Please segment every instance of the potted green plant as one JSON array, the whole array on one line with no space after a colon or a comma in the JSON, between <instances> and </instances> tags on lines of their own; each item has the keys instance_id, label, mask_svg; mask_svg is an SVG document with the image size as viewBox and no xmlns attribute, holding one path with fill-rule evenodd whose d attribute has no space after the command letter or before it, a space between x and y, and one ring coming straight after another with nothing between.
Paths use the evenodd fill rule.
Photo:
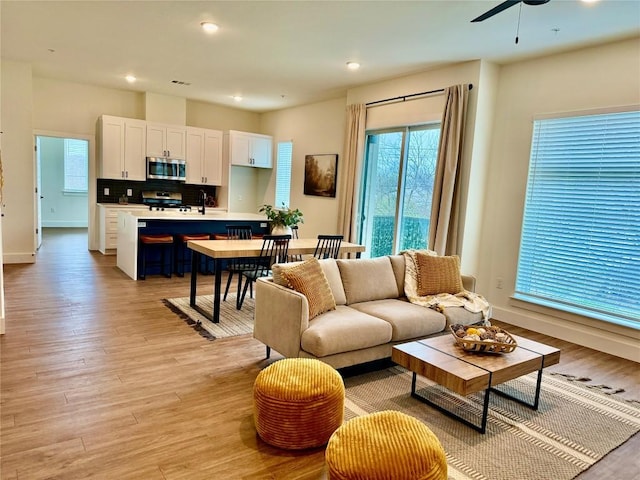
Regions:
<instances>
[{"instance_id":1,"label":"potted green plant","mask_svg":"<svg viewBox=\"0 0 640 480\"><path fill-rule=\"evenodd\" d=\"M287 207L283 204L281 208L275 208L271 205L265 204L260 207L259 212L264 213L271 222L271 232L274 234L291 234L291 227L304 222L302 212L297 208L294 210Z\"/></svg>"}]
</instances>

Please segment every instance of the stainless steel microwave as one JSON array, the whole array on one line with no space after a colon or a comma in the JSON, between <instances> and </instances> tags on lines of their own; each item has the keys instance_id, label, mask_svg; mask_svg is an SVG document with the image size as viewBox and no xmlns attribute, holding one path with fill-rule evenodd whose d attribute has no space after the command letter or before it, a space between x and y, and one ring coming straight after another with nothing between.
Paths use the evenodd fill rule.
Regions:
<instances>
[{"instance_id":1,"label":"stainless steel microwave","mask_svg":"<svg viewBox=\"0 0 640 480\"><path fill-rule=\"evenodd\" d=\"M147 157L146 162L146 179L162 179L182 181L186 181L186 162L185 160L162 157Z\"/></svg>"}]
</instances>

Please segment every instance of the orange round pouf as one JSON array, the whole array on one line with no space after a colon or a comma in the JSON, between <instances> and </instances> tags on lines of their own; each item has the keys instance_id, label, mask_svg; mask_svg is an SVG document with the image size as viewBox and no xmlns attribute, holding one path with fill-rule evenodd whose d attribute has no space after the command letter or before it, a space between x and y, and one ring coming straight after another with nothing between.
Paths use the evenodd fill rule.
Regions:
<instances>
[{"instance_id":1,"label":"orange round pouf","mask_svg":"<svg viewBox=\"0 0 640 480\"><path fill-rule=\"evenodd\" d=\"M253 392L254 402L254 419L257 432L266 443L284 449L305 449L325 445L333 433L343 423L345 390L342 378L334 368L318 360L310 359L291 358L277 361L260 372L255 380Z\"/></svg>"},{"instance_id":2,"label":"orange round pouf","mask_svg":"<svg viewBox=\"0 0 640 480\"><path fill-rule=\"evenodd\" d=\"M333 434L328 443L325 456L328 467L330 480L447 480L447 464L444 450L439 440L428 427L415 418L396 411L383 411L354 418L348 421Z\"/></svg>"}]
</instances>

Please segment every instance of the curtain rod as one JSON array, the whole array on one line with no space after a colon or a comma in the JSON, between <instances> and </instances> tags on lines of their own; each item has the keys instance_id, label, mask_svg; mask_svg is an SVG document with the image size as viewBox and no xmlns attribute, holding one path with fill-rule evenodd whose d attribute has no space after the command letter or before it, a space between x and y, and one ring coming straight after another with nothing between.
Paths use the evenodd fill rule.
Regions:
<instances>
[{"instance_id":1,"label":"curtain rod","mask_svg":"<svg viewBox=\"0 0 640 480\"><path fill-rule=\"evenodd\" d=\"M402 96L394 97L376 101L366 103L365 105L366 107L373 106L383 103L392 102L397 102L401 101L403 102L414 97L424 96L438 93L442 93L446 90L443 88L412 94ZM473 84L469 84L469 90L473 89Z\"/></svg>"}]
</instances>

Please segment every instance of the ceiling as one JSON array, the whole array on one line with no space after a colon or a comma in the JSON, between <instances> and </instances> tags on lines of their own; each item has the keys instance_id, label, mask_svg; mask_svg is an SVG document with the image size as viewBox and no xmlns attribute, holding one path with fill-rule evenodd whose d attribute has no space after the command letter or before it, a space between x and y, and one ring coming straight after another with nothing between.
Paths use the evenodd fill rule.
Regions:
<instances>
[{"instance_id":1,"label":"ceiling","mask_svg":"<svg viewBox=\"0 0 640 480\"><path fill-rule=\"evenodd\" d=\"M503 0L349 1L54 1L1 0L1 58L31 63L34 75L113 88L178 96L255 111L268 111L344 96L349 88L459 62L480 59L504 63L640 34L640 0L603 0L592 4L576 0L554 0L539 6L516 5L483 22L471 23L472 19L499 4ZM221 27L216 34L205 34L199 25L203 21L212 21ZM346 69L347 60L362 64L357 72ZM127 73L138 77L132 85L123 79ZM520 14L519 43L514 42ZM233 95L242 95L243 101L235 102Z\"/></svg>"}]
</instances>

